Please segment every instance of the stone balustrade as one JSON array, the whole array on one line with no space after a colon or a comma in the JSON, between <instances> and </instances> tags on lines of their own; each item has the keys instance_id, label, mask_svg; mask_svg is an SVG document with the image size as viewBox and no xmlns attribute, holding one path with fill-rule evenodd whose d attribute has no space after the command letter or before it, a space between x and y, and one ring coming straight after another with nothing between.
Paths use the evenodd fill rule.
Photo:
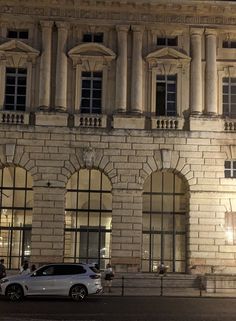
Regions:
<instances>
[{"instance_id":1,"label":"stone balustrade","mask_svg":"<svg viewBox=\"0 0 236 321\"><path fill-rule=\"evenodd\" d=\"M224 127L225 131L236 131L236 121L225 121Z\"/></svg>"},{"instance_id":2,"label":"stone balustrade","mask_svg":"<svg viewBox=\"0 0 236 321\"><path fill-rule=\"evenodd\" d=\"M78 115L74 115L74 123L75 127L93 127L106 128L107 126L107 117L106 115L80 114L76 114Z\"/></svg>"},{"instance_id":3,"label":"stone balustrade","mask_svg":"<svg viewBox=\"0 0 236 321\"><path fill-rule=\"evenodd\" d=\"M24 112L21 113L12 111L1 111L0 114L0 121L1 123L10 124L24 124L28 125L29 123L29 114Z\"/></svg>"},{"instance_id":4,"label":"stone balustrade","mask_svg":"<svg viewBox=\"0 0 236 321\"><path fill-rule=\"evenodd\" d=\"M183 130L184 120L183 118L179 117L169 117L165 116L167 117L153 117L151 121L152 127L152 129L169 130Z\"/></svg>"}]
</instances>

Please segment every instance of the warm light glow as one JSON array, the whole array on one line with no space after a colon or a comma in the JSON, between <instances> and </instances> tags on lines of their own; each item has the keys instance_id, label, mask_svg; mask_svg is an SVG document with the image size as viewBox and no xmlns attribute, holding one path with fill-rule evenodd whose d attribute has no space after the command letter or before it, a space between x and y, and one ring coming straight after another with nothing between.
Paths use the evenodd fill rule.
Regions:
<instances>
[{"instance_id":1,"label":"warm light glow","mask_svg":"<svg viewBox=\"0 0 236 321\"><path fill-rule=\"evenodd\" d=\"M225 231L226 235L227 242L232 244L234 239L233 232L233 230L231 228L227 227Z\"/></svg>"}]
</instances>

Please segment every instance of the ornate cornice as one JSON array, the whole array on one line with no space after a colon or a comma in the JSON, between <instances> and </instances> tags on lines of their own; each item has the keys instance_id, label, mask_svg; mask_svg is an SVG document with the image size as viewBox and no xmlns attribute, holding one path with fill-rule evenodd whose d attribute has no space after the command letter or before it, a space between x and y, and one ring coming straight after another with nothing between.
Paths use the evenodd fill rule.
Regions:
<instances>
[{"instance_id":1,"label":"ornate cornice","mask_svg":"<svg viewBox=\"0 0 236 321\"><path fill-rule=\"evenodd\" d=\"M140 3L125 1L71 0L41 0L40 7L36 1L26 0L12 0L1 3L0 14L4 15L15 14L41 18L45 17L53 19L70 19L71 23L75 19L106 20L112 22L122 20L131 23L166 23L204 25L236 25L236 4L222 3L213 4L209 1L181 1L177 4L172 2L158 0L154 2L150 0L150 3L144 1Z\"/></svg>"}]
</instances>

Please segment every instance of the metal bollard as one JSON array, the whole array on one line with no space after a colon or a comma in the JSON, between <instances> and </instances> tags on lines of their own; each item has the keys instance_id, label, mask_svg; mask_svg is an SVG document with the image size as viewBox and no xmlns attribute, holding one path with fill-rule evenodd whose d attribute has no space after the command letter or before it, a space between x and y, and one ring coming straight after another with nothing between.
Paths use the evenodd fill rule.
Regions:
<instances>
[{"instance_id":1,"label":"metal bollard","mask_svg":"<svg viewBox=\"0 0 236 321\"><path fill-rule=\"evenodd\" d=\"M161 275L161 283L160 292L160 296L163 296L163 275Z\"/></svg>"},{"instance_id":2,"label":"metal bollard","mask_svg":"<svg viewBox=\"0 0 236 321\"><path fill-rule=\"evenodd\" d=\"M121 296L124 296L124 276L122 276L122 280L121 291Z\"/></svg>"}]
</instances>

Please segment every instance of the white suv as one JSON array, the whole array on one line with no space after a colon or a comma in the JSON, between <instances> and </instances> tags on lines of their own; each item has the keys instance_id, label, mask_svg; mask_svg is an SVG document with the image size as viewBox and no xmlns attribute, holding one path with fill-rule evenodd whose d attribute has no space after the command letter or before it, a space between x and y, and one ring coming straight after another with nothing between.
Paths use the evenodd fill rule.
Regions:
<instances>
[{"instance_id":1,"label":"white suv","mask_svg":"<svg viewBox=\"0 0 236 321\"><path fill-rule=\"evenodd\" d=\"M15 301L21 300L25 296L40 295L69 296L76 301L82 301L88 294L96 294L102 291L101 280L101 275L93 265L85 264L68 264L65 263L61 264L51 264L45 265L30 274L24 275L18 275L6 277L0 280L0 294L7 296L10 300Z\"/></svg>"}]
</instances>

